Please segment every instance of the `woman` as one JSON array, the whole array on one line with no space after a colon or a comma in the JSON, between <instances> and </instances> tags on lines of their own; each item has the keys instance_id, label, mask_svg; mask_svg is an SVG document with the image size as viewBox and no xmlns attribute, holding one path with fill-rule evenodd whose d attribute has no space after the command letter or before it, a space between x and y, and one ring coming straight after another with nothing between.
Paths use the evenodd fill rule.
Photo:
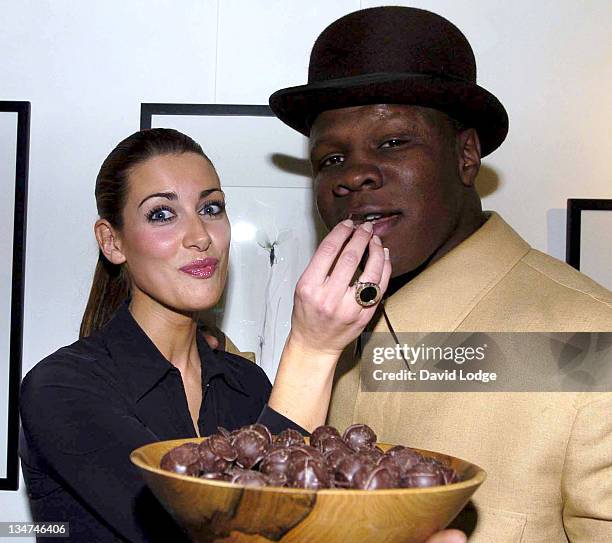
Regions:
<instances>
[{"instance_id":1,"label":"woman","mask_svg":"<svg viewBox=\"0 0 612 543\"><path fill-rule=\"evenodd\" d=\"M50 355L28 373L22 383L20 405L23 427L19 448L33 516L36 521L69 521L70 541L181 541L184 537L145 486L127 458L133 449L154 441L208 435L221 426L231 429L258 421L277 431L290 427L309 432L325 420L335 365L343 348L358 336L376 308L357 305L351 280L367 247L369 256L359 281L379 283L384 291L390 275L389 257L368 222L355 229L350 221L343 221L324 239L297 285L291 327L273 389L261 368L236 355L210 349L197 329L197 313L217 304L226 282L230 235L223 194L214 168L197 143L175 130L155 129L136 133L120 143L105 160L97 177L95 194L100 218L94 228L100 254L79 341Z\"/></svg>"}]
</instances>

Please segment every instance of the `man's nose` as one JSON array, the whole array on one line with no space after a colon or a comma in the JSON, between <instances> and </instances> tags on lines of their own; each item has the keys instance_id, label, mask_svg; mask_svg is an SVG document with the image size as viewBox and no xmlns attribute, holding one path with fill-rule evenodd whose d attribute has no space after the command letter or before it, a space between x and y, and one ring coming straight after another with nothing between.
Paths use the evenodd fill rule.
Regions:
<instances>
[{"instance_id":1,"label":"man's nose","mask_svg":"<svg viewBox=\"0 0 612 543\"><path fill-rule=\"evenodd\" d=\"M188 248L194 248L200 251L204 251L208 249L212 241L204 218L200 214L189 215L184 237L184 245Z\"/></svg>"},{"instance_id":2,"label":"man's nose","mask_svg":"<svg viewBox=\"0 0 612 543\"><path fill-rule=\"evenodd\" d=\"M345 196L353 192L369 190L377 190L382 186L383 182L381 171L376 165L368 163L361 163L348 166L349 167L340 168L332 190L336 196Z\"/></svg>"}]
</instances>

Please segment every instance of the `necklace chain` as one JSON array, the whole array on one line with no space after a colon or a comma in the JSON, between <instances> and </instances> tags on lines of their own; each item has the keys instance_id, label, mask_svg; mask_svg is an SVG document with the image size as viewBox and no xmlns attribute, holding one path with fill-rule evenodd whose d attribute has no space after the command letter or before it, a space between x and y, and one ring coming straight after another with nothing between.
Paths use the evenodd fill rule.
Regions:
<instances>
[{"instance_id":1,"label":"necklace chain","mask_svg":"<svg viewBox=\"0 0 612 543\"><path fill-rule=\"evenodd\" d=\"M401 355L407 369L410 370L410 365L404 355L403 351L400 347L399 340L395 331L386 312L385 307L385 303L386 299L383 299L381 303L382 309L382 313L388 328L389 329Z\"/></svg>"}]
</instances>

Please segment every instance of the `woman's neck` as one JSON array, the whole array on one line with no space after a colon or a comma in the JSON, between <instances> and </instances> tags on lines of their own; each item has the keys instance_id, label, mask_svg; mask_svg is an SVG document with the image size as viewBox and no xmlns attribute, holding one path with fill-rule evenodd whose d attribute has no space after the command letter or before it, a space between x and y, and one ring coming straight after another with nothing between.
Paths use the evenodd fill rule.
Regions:
<instances>
[{"instance_id":1,"label":"woman's neck","mask_svg":"<svg viewBox=\"0 0 612 543\"><path fill-rule=\"evenodd\" d=\"M197 325L196 324L195 315L184 314L173 310L161 304L144 293L134 289L129 306L129 310L136 321L166 359L183 373L188 372L194 367L199 368L200 363L196 340Z\"/></svg>"}]
</instances>

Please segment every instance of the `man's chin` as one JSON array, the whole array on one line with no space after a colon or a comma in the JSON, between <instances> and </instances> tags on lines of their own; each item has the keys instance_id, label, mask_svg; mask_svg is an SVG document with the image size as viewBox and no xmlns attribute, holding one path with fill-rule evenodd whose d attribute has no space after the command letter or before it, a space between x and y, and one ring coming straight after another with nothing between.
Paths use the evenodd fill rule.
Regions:
<instances>
[{"instance_id":1,"label":"man's chin","mask_svg":"<svg viewBox=\"0 0 612 543\"><path fill-rule=\"evenodd\" d=\"M435 253L428 255L422 255L411 257L404 255L394 257L391 249L390 252L390 257L392 268L391 280L408 276L414 277L420 273L429 265L431 260Z\"/></svg>"}]
</instances>

